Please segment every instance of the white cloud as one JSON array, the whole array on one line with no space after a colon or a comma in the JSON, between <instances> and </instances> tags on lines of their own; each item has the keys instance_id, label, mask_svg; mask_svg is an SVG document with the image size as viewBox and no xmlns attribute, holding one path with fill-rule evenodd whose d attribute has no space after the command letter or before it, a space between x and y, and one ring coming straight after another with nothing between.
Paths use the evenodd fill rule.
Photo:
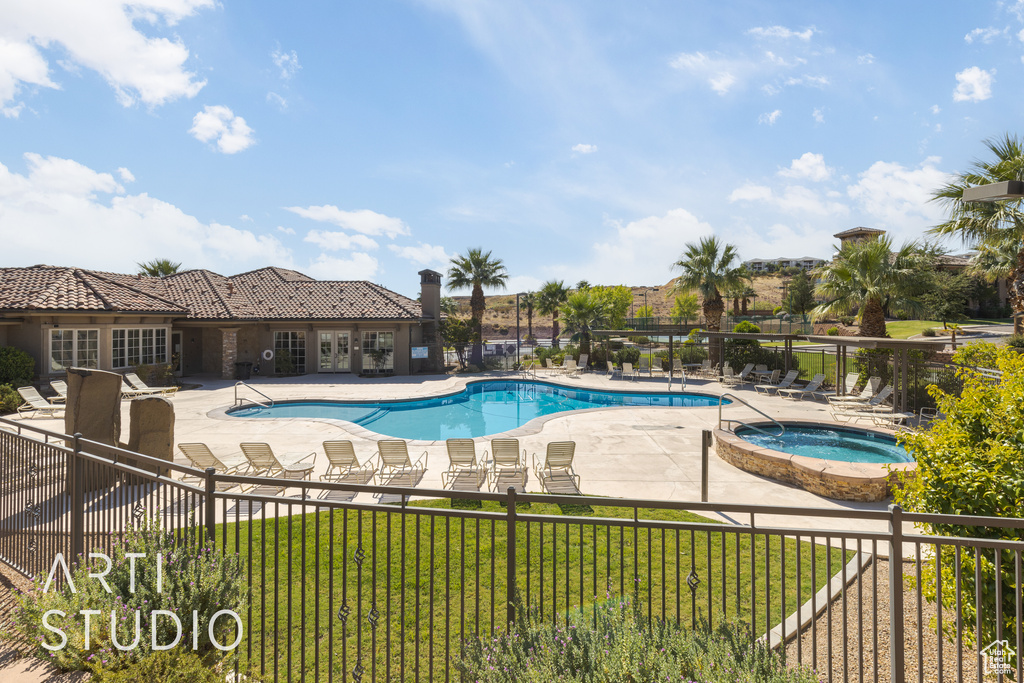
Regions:
<instances>
[{"instance_id":1,"label":"white cloud","mask_svg":"<svg viewBox=\"0 0 1024 683\"><path fill-rule=\"evenodd\" d=\"M301 67L297 54L294 50L287 52L282 51L278 48L271 53L271 57L274 63L280 70L280 78L286 80L291 79Z\"/></svg>"},{"instance_id":2,"label":"white cloud","mask_svg":"<svg viewBox=\"0 0 1024 683\"><path fill-rule=\"evenodd\" d=\"M20 101L17 105L11 106L4 106L0 107L0 113L2 113L5 118L18 118L25 107L25 103Z\"/></svg>"},{"instance_id":3,"label":"white cloud","mask_svg":"<svg viewBox=\"0 0 1024 683\"><path fill-rule=\"evenodd\" d=\"M709 84L714 91L720 95L725 95L736 82L736 76L731 73L726 72L709 78Z\"/></svg>"},{"instance_id":4,"label":"white cloud","mask_svg":"<svg viewBox=\"0 0 1024 683\"><path fill-rule=\"evenodd\" d=\"M953 94L953 99L958 102L965 101L977 102L991 98L991 86L994 80L995 70L988 71L975 67L969 67L955 75L958 84Z\"/></svg>"},{"instance_id":5,"label":"white cloud","mask_svg":"<svg viewBox=\"0 0 1024 683\"><path fill-rule=\"evenodd\" d=\"M217 149L226 154L231 154L243 151L255 143L252 130L241 116L234 115L231 109L222 105L216 106L207 106L193 118L193 126L188 132L201 142L211 142L215 140Z\"/></svg>"},{"instance_id":6,"label":"white cloud","mask_svg":"<svg viewBox=\"0 0 1024 683\"><path fill-rule=\"evenodd\" d=\"M824 123L825 121L823 109L819 108L815 108L812 113L813 120L818 123Z\"/></svg>"},{"instance_id":7,"label":"white cloud","mask_svg":"<svg viewBox=\"0 0 1024 683\"><path fill-rule=\"evenodd\" d=\"M283 110L287 109L288 105L287 99L275 92L271 91L267 93L266 101L274 105L283 111Z\"/></svg>"},{"instance_id":8,"label":"white cloud","mask_svg":"<svg viewBox=\"0 0 1024 683\"><path fill-rule=\"evenodd\" d=\"M598 148L596 145L579 143L573 146L571 151L577 152L581 154L590 154L596 152Z\"/></svg>"},{"instance_id":9,"label":"white cloud","mask_svg":"<svg viewBox=\"0 0 1024 683\"><path fill-rule=\"evenodd\" d=\"M941 107L940 109L939 105L936 104L931 106L929 110L933 115L938 115L941 111Z\"/></svg>"},{"instance_id":10,"label":"white cloud","mask_svg":"<svg viewBox=\"0 0 1024 683\"><path fill-rule=\"evenodd\" d=\"M780 176L798 179L807 179L816 182L824 181L831 177L833 170L825 165L823 155L808 152L803 154L800 158L792 160L790 168L780 169L778 173Z\"/></svg>"},{"instance_id":11,"label":"white cloud","mask_svg":"<svg viewBox=\"0 0 1024 683\"><path fill-rule=\"evenodd\" d=\"M860 208L875 218L879 223L878 227L898 231L907 237L919 238L921 230L941 222L944 214L941 206L930 200L934 191L950 180L949 176L937 167L941 160L936 157L928 157L917 168L911 169L894 162L875 161L866 171L859 174L857 183L847 188L847 193Z\"/></svg>"},{"instance_id":12,"label":"white cloud","mask_svg":"<svg viewBox=\"0 0 1024 683\"><path fill-rule=\"evenodd\" d=\"M239 220L243 221L244 222L252 222L253 220L250 216L246 214L243 214L239 216Z\"/></svg>"},{"instance_id":13,"label":"white cloud","mask_svg":"<svg viewBox=\"0 0 1024 683\"><path fill-rule=\"evenodd\" d=\"M135 177L130 170L125 167L120 167L116 170L122 181L126 183L130 183L135 181Z\"/></svg>"},{"instance_id":14,"label":"white cloud","mask_svg":"<svg viewBox=\"0 0 1024 683\"><path fill-rule=\"evenodd\" d=\"M761 114L758 118L758 123L761 124L774 125L775 123L781 115L781 111L777 109L773 111Z\"/></svg>"},{"instance_id":15,"label":"white cloud","mask_svg":"<svg viewBox=\"0 0 1024 683\"><path fill-rule=\"evenodd\" d=\"M748 183L732 191L727 200L731 202L740 201L769 201L772 197L772 189L766 186L756 185Z\"/></svg>"},{"instance_id":16,"label":"white cloud","mask_svg":"<svg viewBox=\"0 0 1024 683\"><path fill-rule=\"evenodd\" d=\"M64 62L92 70L101 75L114 90L118 101L126 107L140 101L150 106L157 106L182 97L193 98L206 83L184 67L190 52L179 38L171 39L147 35L139 28L143 23L174 25L179 21L215 4L214 0L126 0L82 3L78 0L15 0L4 3L3 21L0 25L0 105L10 102L25 84L53 88L60 87L49 79L49 64L39 48L59 49Z\"/></svg>"},{"instance_id":17,"label":"white cloud","mask_svg":"<svg viewBox=\"0 0 1024 683\"><path fill-rule=\"evenodd\" d=\"M1007 29L998 29L991 26L986 28L975 28L964 36L964 40L969 44L973 43L976 40L986 44L990 43L996 38L1004 33Z\"/></svg>"},{"instance_id":18,"label":"white cloud","mask_svg":"<svg viewBox=\"0 0 1024 683\"><path fill-rule=\"evenodd\" d=\"M815 28L811 27L799 32L790 29L786 27L776 25L767 27L757 27L749 29L746 33L758 38L771 38L790 39L795 38L804 41L809 41L812 36L815 32Z\"/></svg>"},{"instance_id":19,"label":"white cloud","mask_svg":"<svg viewBox=\"0 0 1024 683\"><path fill-rule=\"evenodd\" d=\"M727 199L731 202L742 201L758 203L765 206L770 206L784 213L800 218L808 216L836 216L848 214L849 209L845 204L824 199L815 191L799 185L787 186L777 193L767 186L747 184L733 191Z\"/></svg>"},{"instance_id":20,"label":"white cloud","mask_svg":"<svg viewBox=\"0 0 1024 683\"><path fill-rule=\"evenodd\" d=\"M392 244L388 245L388 249L403 258L425 266L446 266L453 256L448 254L442 246L429 244L420 242L415 246L400 246Z\"/></svg>"},{"instance_id":21,"label":"white cloud","mask_svg":"<svg viewBox=\"0 0 1024 683\"><path fill-rule=\"evenodd\" d=\"M295 235L296 231L292 228L281 226L277 226L277 230L285 234L290 235Z\"/></svg>"},{"instance_id":22,"label":"white cloud","mask_svg":"<svg viewBox=\"0 0 1024 683\"><path fill-rule=\"evenodd\" d=\"M358 249L369 250L380 248L378 243L365 235L350 235L344 232L311 230L307 234L303 241L314 244L325 250L334 251Z\"/></svg>"},{"instance_id":23,"label":"white cloud","mask_svg":"<svg viewBox=\"0 0 1024 683\"><path fill-rule=\"evenodd\" d=\"M874 55L870 53L866 53L857 57L857 63L861 65L869 65L874 63L875 59Z\"/></svg>"},{"instance_id":24,"label":"white cloud","mask_svg":"<svg viewBox=\"0 0 1024 683\"><path fill-rule=\"evenodd\" d=\"M804 85L812 87L823 88L830 84L829 78L822 76L810 76L806 75L804 76L787 78L783 83L787 86Z\"/></svg>"},{"instance_id":25,"label":"white cloud","mask_svg":"<svg viewBox=\"0 0 1024 683\"><path fill-rule=\"evenodd\" d=\"M3 265L22 265L46 263L110 270L116 272L131 272L140 255L155 255L181 262L190 268L208 268L228 274L254 267L270 264L292 267L292 254L276 238L217 223L204 223L173 205L143 193L128 196L111 174L98 172L72 160L29 154L24 155L28 169L25 174L15 173L0 163L0 215L4 215L4 224L19 226L16 230L2 229L5 248L0 256ZM82 240L82 235L102 235L102 239Z\"/></svg>"},{"instance_id":26,"label":"white cloud","mask_svg":"<svg viewBox=\"0 0 1024 683\"><path fill-rule=\"evenodd\" d=\"M393 238L399 235L409 235L409 228L402 220L369 210L346 211L332 205L300 207L283 207L287 210L298 215L315 221L331 223L343 228L368 235L382 235Z\"/></svg>"},{"instance_id":27,"label":"white cloud","mask_svg":"<svg viewBox=\"0 0 1024 683\"><path fill-rule=\"evenodd\" d=\"M332 257L322 254L303 269L308 275L321 280L372 280L378 272L379 265L377 259L367 253L359 252L353 252L348 259Z\"/></svg>"},{"instance_id":28,"label":"white cloud","mask_svg":"<svg viewBox=\"0 0 1024 683\"><path fill-rule=\"evenodd\" d=\"M675 69L688 72L700 78L705 79L712 89L720 95L725 95L738 80L733 70L740 65L733 61L721 59L713 59L700 52L694 53L681 53L670 61L670 66Z\"/></svg>"},{"instance_id":29,"label":"white cloud","mask_svg":"<svg viewBox=\"0 0 1024 683\"><path fill-rule=\"evenodd\" d=\"M1022 29L1017 35L1018 40L1024 42L1024 29Z\"/></svg>"}]
</instances>

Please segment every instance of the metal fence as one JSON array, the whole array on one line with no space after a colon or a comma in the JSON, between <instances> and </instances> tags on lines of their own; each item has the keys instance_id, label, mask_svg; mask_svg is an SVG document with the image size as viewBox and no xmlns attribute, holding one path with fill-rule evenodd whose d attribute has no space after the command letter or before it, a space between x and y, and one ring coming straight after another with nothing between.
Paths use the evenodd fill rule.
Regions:
<instances>
[{"instance_id":1,"label":"metal fence","mask_svg":"<svg viewBox=\"0 0 1024 683\"><path fill-rule=\"evenodd\" d=\"M238 665L253 665L268 681L458 680L457 662L467 639L501 633L521 604L536 618L560 624L580 605L628 597L651 619L675 620L683 624L742 622L794 661L815 667L825 681L982 680L989 641L972 637L979 632L1019 652L1022 648L1022 563L1024 520L912 514L900 510L810 509L730 504L439 490L227 476L175 465L130 452L0 419L0 454L4 476L0 508L0 560L30 577L46 571L56 552L75 554L95 547L108 550L124 529L155 517L186 544L214 544L218 552L237 554L244 560L247 595ZM946 531L971 526L965 536L910 533L905 525L926 524ZM1021 659L1015 658L1011 677L1021 681ZM723 523L696 516L695 511L727 520Z\"/></svg>"}]
</instances>

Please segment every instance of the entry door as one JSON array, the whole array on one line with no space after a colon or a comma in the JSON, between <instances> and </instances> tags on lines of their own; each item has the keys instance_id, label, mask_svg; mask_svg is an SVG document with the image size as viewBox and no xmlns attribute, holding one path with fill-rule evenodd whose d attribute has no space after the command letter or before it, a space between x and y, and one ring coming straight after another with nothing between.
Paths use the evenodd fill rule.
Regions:
<instances>
[{"instance_id":1,"label":"entry door","mask_svg":"<svg viewBox=\"0 0 1024 683\"><path fill-rule=\"evenodd\" d=\"M319 335L319 359L318 372L350 372L350 334L346 331L321 331Z\"/></svg>"}]
</instances>

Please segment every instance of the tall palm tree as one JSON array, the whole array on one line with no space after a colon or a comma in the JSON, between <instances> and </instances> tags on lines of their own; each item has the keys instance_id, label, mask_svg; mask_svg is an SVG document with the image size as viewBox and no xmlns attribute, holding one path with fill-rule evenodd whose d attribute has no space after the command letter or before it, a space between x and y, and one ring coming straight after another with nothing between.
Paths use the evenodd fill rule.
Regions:
<instances>
[{"instance_id":1,"label":"tall palm tree","mask_svg":"<svg viewBox=\"0 0 1024 683\"><path fill-rule=\"evenodd\" d=\"M607 323L607 309L604 303L600 298L593 295L590 290L584 289L570 294L562 308L563 321L565 330L573 335L570 341L579 343L580 353L589 355L593 330L603 328Z\"/></svg>"},{"instance_id":2,"label":"tall palm tree","mask_svg":"<svg viewBox=\"0 0 1024 683\"><path fill-rule=\"evenodd\" d=\"M990 160L975 160L968 171L959 175L934 193L933 200L940 202L948 211L947 221L930 229L931 233L949 237L958 237L965 246L979 249L984 246L1013 245L1016 249L1016 257L1009 278L1008 296L1011 307L1015 315L1014 325L1015 333L1021 333L1024 311L1024 206L1020 200L993 202L963 202L963 191L971 186L1013 180L1024 180L1024 143L1017 136L1007 133L1003 137L986 140L984 144L994 157Z\"/></svg>"},{"instance_id":3,"label":"tall palm tree","mask_svg":"<svg viewBox=\"0 0 1024 683\"><path fill-rule=\"evenodd\" d=\"M861 337L886 337L885 306L894 313L921 314L925 307L916 299L924 282L919 276L924 258L914 242L907 243L893 253L891 238L883 236L876 239L845 243L832 261L819 267L813 274L822 280L815 289L815 294L826 301L810 311L812 318L817 319L828 316L848 314L857 308Z\"/></svg>"},{"instance_id":4,"label":"tall palm tree","mask_svg":"<svg viewBox=\"0 0 1024 683\"><path fill-rule=\"evenodd\" d=\"M676 291L689 293L695 291L700 294L706 327L711 331L719 331L721 327L721 319L725 309L722 292L738 287L743 283L744 276L742 266L733 265L738 261L738 253L735 245L721 244L715 236L709 236L701 239L697 244L687 243L683 255L673 266L682 269L682 275L676 280ZM716 364L721 362L718 344L710 344L711 360Z\"/></svg>"},{"instance_id":5,"label":"tall palm tree","mask_svg":"<svg viewBox=\"0 0 1024 683\"><path fill-rule=\"evenodd\" d=\"M1019 246L1016 242L1010 241L991 243L985 243L978 245L977 253L971 259L972 263L968 270L970 274L980 277L990 282L1005 280L1006 291L1009 292L1012 285L1012 279L1018 256Z\"/></svg>"},{"instance_id":6,"label":"tall palm tree","mask_svg":"<svg viewBox=\"0 0 1024 683\"><path fill-rule=\"evenodd\" d=\"M470 248L466 254L453 257L448 272L448 290L472 290L470 301L474 340L469 363L479 366L482 364L482 320L487 305L482 288L505 289L508 277L507 270L500 259L492 258L490 251L484 253L482 248Z\"/></svg>"},{"instance_id":7,"label":"tall palm tree","mask_svg":"<svg viewBox=\"0 0 1024 683\"><path fill-rule=\"evenodd\" d=\"M173 262L167 259L154 259L147 262L140 262L136 264L139 269L138 274L156 277L163 277L178 272L181 266L181 262Z\"/></svg>"},{"instance_id":8,"label":"tall palm tree","mask_svg":"<svg viewBox=\"0 0 1024 683\"><path fill-rule=\"evenodd\" d=\"M528 321L528 332L527 339L533 339L532 326L532 321L535 307L537 307L539 298L537 293L531 291L520 296L520 308L526 310Z\"/></svg>"},{"instance_id":9,"label":"tall palm tree","mask_svg":"<svg viewBox=\"0 0 1024 683\"><path fill-rule=\"evenodd\" d=\"M748 301L752 298L756 297L757 294L755 289L751 285L746 285L743 290L741 300L741 315L746 316L748 309Z\"/></svg>"},{"instance_id":10,"label":"tall palm tree","mask_svg":"<svg viewBox=\"0 0 1024 683\"><path fill-rule=\"evenodd\" d=\"M560 332L558 317L560 307L567 301L568 291L562 280L552 280L545 283L542 287L539 295L538 310L543 314L552 316L552 348L558 348L558 339Z\"/></svg>"}]
</instances>

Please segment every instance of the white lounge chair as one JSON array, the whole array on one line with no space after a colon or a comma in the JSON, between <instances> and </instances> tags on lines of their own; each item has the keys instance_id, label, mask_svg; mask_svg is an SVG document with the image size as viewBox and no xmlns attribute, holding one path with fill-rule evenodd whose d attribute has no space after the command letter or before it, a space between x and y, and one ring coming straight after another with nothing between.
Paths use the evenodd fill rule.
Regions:
<instances>
[{"instance_id":1,"label":"white lounge chair","mask_svg":"<svg viewBox=\"0 0 1024 683\"><path fill-rule=\"evenodd\" d=\"M856 402L838 403L833 403L830 407L833 418L839 421L855 421L861 419L871 419L872 414L876 414L893 411L892 407L883 405L883 402L889 398L893 391L893 385L887 385L868 401L863 403Z\"/></svg>"},{"instance_id":2,"label":"white lounge chair","mask_svg":"<svg viewBox=\"0 0 1024 683\"><path fill-rule=\"evenodd\" d=\"M589 354L581 354L576 364L577 370L580 374L584 373L588 371Z\"/></svg>"},{"instance_id":3,"label":"white lounge chair","mask_svg":"<svg viewBox=\"0 0 1024 683\"><path fill-rule=\"evenodd\" d=\"M621 368L615 368L615 367L612 361L606 361L607 366L607 370L606 374L611 380L617 374L621 375Z\"/></svg>"},{"instance_id":4,"label":"white lounge chair","mask_svg":"<svg viewBox=\"0 0 1024 683\"><path fill-rule=\"evenodd\" d=\"M479 490L486 478L487 472L486 468L480 466L477 458L473 439L465 438L446 439L446 445L450 463L448 469L441 474L443 488L455 490Z\"/></svg>"},{"instance_id":5,"label":"white lounge chair","mask_svg":"<svg viewBox=\"0 0 1024 683\"><path fill-rule=\"evenodd\" d=\"M249 464L244 474L255 476L260 476L299 480L308 480L315 465L316 452L311 452L297 459L289 458L290 462L285 464L276 456L269 444L258 442L249 442L239 444ZM306 464L306 459L313 459Z\"/></svg>"},{"instance_id":6,"label":"white lounge chair","mask_svg":"<svg viewBox=\"0 0 1024 683\"><path fill-rule=\"evenodd\" d=\"M573 468L573 460L576 445L574 441L548 442L543 464L537 463L537 454L534 454L534 471L543 489L550 493L563 493L579 494L580 477Z\"/></svg>"},{"instance_id":7,"label":"white lounge chair","mask_svg":"<svg viewBox=\"0 0 1024 683\"><path fill-rule=\"evenodd\" d=\"M631 377L631 381L635 381L637 374L633 367L632 363L627 362L623 362L621 365L620 377L623 378L628 375Z\"/></svg>"},{"instance_id":8,"label":"white lounge chair","mask_svg":"<svg viewBox=\"0 0 1024 683\"><path fill-rule=\"evenodd\" d=\"M150 387L135 373L129 372L124 375L129 384L136 390L158 392L158 393L170 396L174 395L180 388L176 386L168 387Z\"/></svg>"},{"instance_id":9,"label":"white lounge chair","mask_svg":"<svg viewBox=\"0 0 1024 683\"><path fill-rule=\"evenodd\" d=\"M377 442L378 450L378 466L379 478L387 477L392 478L403 475L420 475L427 469L428 454L425 450L414 463L410 458L406 441L399 439L385 439Z\"/></svg>"},{"instance_id":10,"label":"white lounge chair","mask_svg":"<svg viewBox=\"0 0 1024 683\"><path fill-rule=\"evenodd\" d=\"M68 386L64 380L52 380L49 384L54 391L56 392L57 396L48 398L50 403L66 403L67 397Z\"/></svg>"},{"instance_id":11,"label":"white lounge chair","mask_svg":"<svg viewBox=\"0 0 1024 683\"><path fill-rule=\"evenodd\" d=\"M755 384L754 389L758 392L765 387L770 388L775 388L778 386L781 374L781 370L775 369L770 374L765 383L759 384ZM766 389L765 393L767 393Z\"/></svg>"},{"instance_id":12,"label":"white lounge chair","mask_svg":"<svg viewBox=\"0 0 1024 683\"><path fill-rule=\"evenodd\" d=\"M350 440L332 440L323 442L323 447L329 463L326 473L319 477L320 481L343 482L361 484L372 483L376 474L376 468L369 464L360 464L356 455L353 444Z\"/></svg>"},{"instance_id":13,"label":"white lounge chair","mask_svg":"<svg viewBox=\"0 0 1024 683\"><path fill-rule=\"evenodd\" d=\"M755 390L762 390L767 394L773 391L777 392L780 390L788 388L798 379L799 371L795 370L790 370L783 379L778 382L778 384L769 384L755 385Z\"/></svg>"},{"instance_id":14,"label":"white lounge chair","mask_svg":"<svg viewBox=\"0 0 1024 683\"><path fill-rule=\"evenodd\" d=\"M776 394L786 398L801 400L806 396L814 396L826 378L825 374L819 373L814 376L803 388L780 388Z\"/></svg>"},{"instance_id":15,"label":"white lounge chair","mask_svg":"<svg viewBox=\"0 0 1024 683\"><path fill-rule=\"evenodd\" d=\"M217 474L239 474L241 464L228 465L214 454L205 443L179 443L178 448L186 457L194 468L206 471L209 467L215 469ZM181 481L193 485L200 486L205 483L205 479L187 474L182 476ZM221 492L235 487L239 484L228 482L218 482L215 487Z\"/></svg>"},{"instance_id":16,"label":"white lounge chair","mask_svg":"<svg viewBox=\"0 0 1024 683\"><path fill-rule=\"evenodd\" d=\"M750 382L750 376L754 368L754 363L748 363L738 375L732 375L730 370L730 374L723 376L721 383L733 385L741 385Z\"/></svg>"},{"instance_id":17,"label":"white lounge chair","mask_svg":"<svg viewBox=\"0 0 1024 683\"><path fill-rule=\"evenodd\" d=\"M495 491L506 491L509 486L513 486L517 492L524 492L527 480L526 450L520 454L519 440L512 438L491 439L490 465L488 470L489 488ZM484 460L488 459L488 452L484 451Z\"/></svg>"},{"instance_id":18,"label":"white lounge chair","mask_svg":"<svg viewBox=\"0 0 1024 683\"><path fill-rule=\"evenodd\" d=\"M128 384L126 379L122 377L122 382L121 393L122 399L129 399L147 396L154 396L162 393L162 391L155 389L137 389Z\"/></svg>"},{"instance_id":19,"label":"white lounge chair","mask_svg":"<svg viewBox=\"0 0 1024 683\"><path fill-rule=\"evenodd\" d=\"M881 378L873 375L868 381L862 391L858 394L851 394L844 396L830 396L826 398L832 405L848 403L852 404L868 402L878 392L881 385Z\"/></svg>"},{"instance_id":20,"label":"white lounge chair","mask_svg":"<svg viewBox=\"0 0 1024 683\"><path fill-rule=\"evenodd\" d=\"M33 417L37 414L54 415L58 412L62 412L66 409L64 405L55 405L50 403L43 398L35 387L31 386L26 386L17 388L19 394L25 402L25 403L16 409L19 414L29 412L33 413Z\"/></svg>"}]
</instances>

